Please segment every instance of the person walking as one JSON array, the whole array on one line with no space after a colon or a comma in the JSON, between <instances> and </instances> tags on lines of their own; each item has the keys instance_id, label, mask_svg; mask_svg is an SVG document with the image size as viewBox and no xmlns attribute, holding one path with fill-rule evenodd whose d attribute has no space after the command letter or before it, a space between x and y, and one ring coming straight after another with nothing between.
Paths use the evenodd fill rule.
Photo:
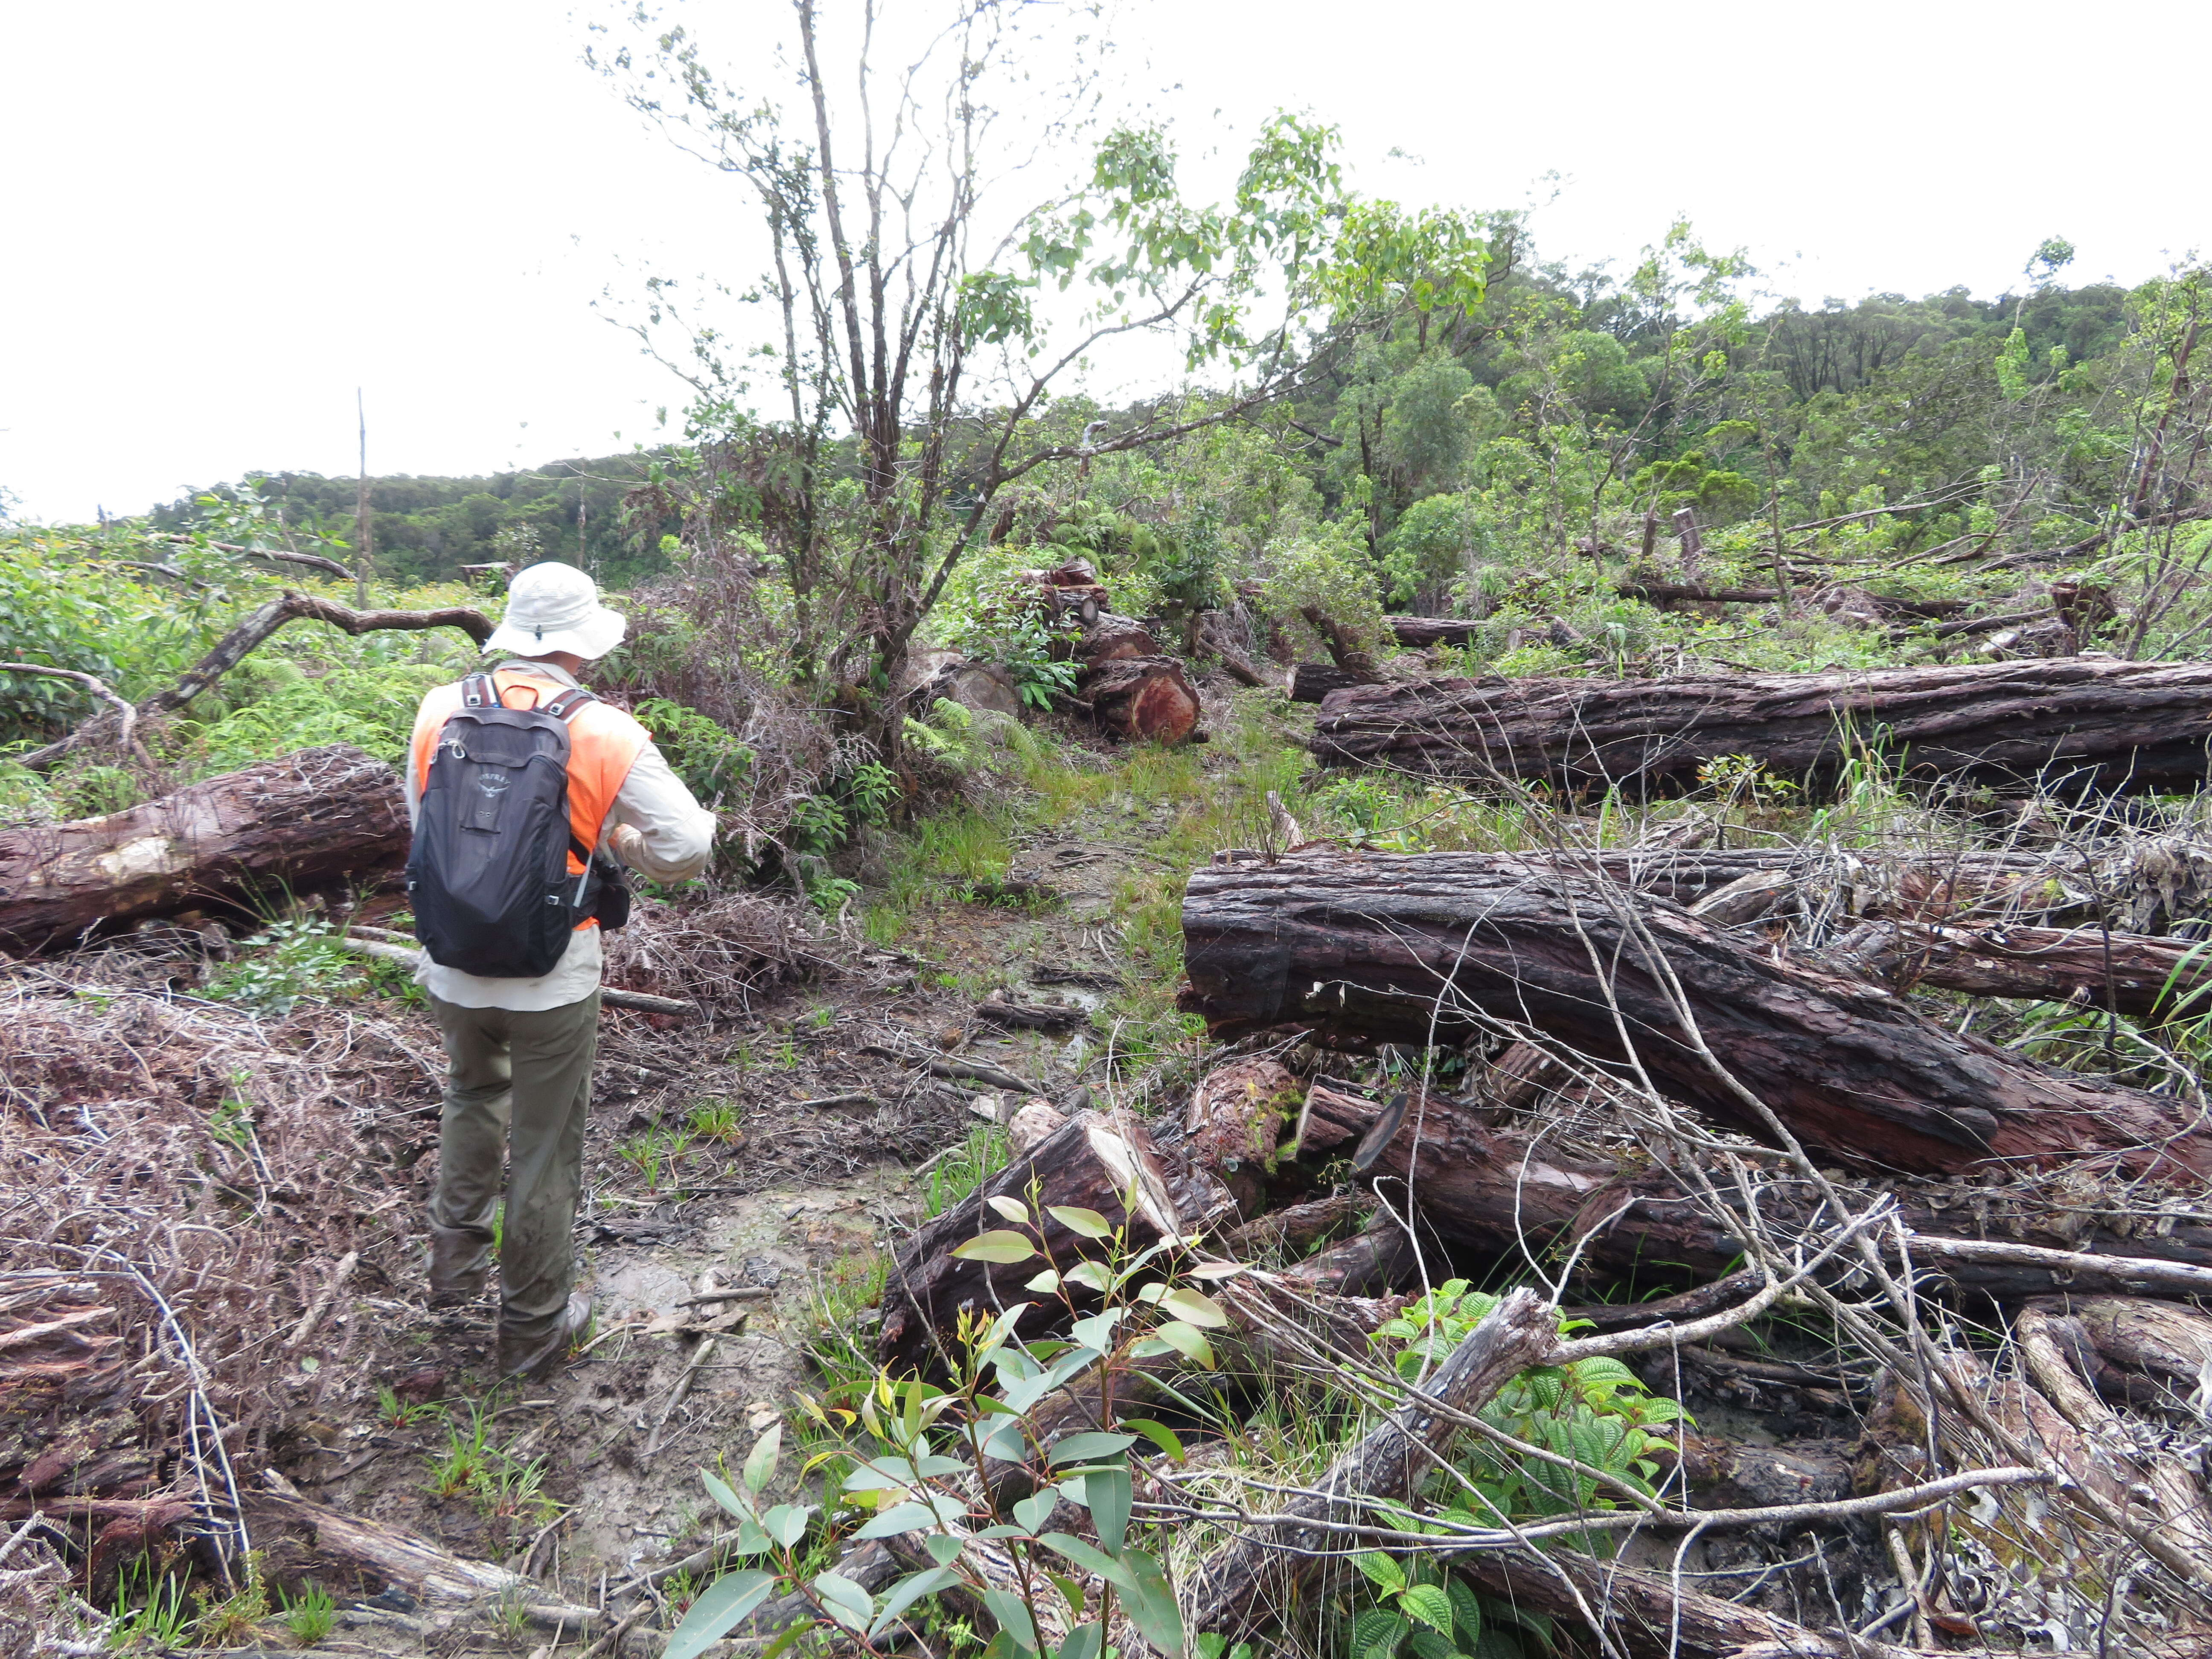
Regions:
<instances>
[{"instance_id":1,"label":"person walking","mask_svg":"<svg viewBox=\"0 0 2212 1659\"><path fill-rule=\"evenodd\" d=\"M590 1298L576 1290L574 1235L600 1002L602 922L627 914L627 886L605 856L661 884L690 880L707 866L715 826L636 720L580 689L577 672L620 644L627 628L584 571L549 561L515 575L502 621L484 647L504 654L495 667L428 693L416 715L405 783L414 836L407 880L426 960L419 973L447 1054L437 1182L428 1206L431 1305L448 1308L477 1300L487 1286L501 1196L497 1373L535 1381L550 1373L590 1319Z\"/></svg>"}]
</instances>

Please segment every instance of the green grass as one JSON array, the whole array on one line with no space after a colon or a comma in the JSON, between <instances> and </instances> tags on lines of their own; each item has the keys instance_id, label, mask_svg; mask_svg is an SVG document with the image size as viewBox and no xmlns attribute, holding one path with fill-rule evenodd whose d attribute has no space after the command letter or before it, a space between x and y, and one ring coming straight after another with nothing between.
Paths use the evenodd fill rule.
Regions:
<instances>
[{"instance_id":1,"label":"green grass","mask_svg":"<svg viewBox=\"0 0 2212 1659\"><path fill-rule=\"evenodd\" d=\"M1006 1166L1012 1154L1006 1132L995 1124L978 1123L970 1129L963 1144L943 1155L928 1170L923 1194L924 1214L933 1218L974 1193L989 1176Z\"/></svg>"},{"instance_id":2,"label":"green grass","mask_svg":"<svg viewBox=\"0 0 2212 1659\"><path fill-rule=\"evenodd\" d=\"M636 1169L650 1189L658 1190L665 1181L673 1181L695 1138L694 1130L659 1127L635 1136L616 1146L617 1155Z\"/></svg>"},{"instance_id":3,"label":"green grass","mask_svg":"<svg viewBox=\"0 0 2212 1659\"><path fill-rule=\"evenodd\" d=\"M701 1103L693 1108L686 1121L689 1135L702 1140L726 1143L742 1136L742 1109L730 1101L719 1099Z\"/></svg>"},{"instance_id":4,"label":"green grass","mask_svg":"<svg viewBox=\"0 0 2212 1659\"><path fill-rule=\"evenodd\" d=\"M295 1638L305 1646L314 1646L332 1632L336 1626L335 1600L319 1586L311 1583L303 1587L296 1595L286 1596L280 1592L279 1600L283 1611L283 1620Z\"/></svg>"},{"instance_id":5,"label":"green grass","mask_svg":"<svg viewBox=\"0 0 2212 1659\"><path fill-rule=\"evenodd\" d=\"M864 1389L874 1380L878 1368L872 1331L863 1328L862 1315L880 1303L888 1279L890 1257L869 1249L837 1258L814 1285L807 1316L812 1330L804 1340L803 1347L825 1383L825 1393L833 1402Z\"/></svg>"}]
</instances>

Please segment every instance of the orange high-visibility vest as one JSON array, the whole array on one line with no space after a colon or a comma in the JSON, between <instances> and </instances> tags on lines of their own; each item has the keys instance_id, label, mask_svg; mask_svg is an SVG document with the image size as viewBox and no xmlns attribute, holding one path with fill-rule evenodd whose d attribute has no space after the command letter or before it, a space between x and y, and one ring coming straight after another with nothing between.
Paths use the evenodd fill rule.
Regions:
<instances>
[{"instance_id":1,"label":"orange high-visibility vest","mask_svg":"<svg viewBox=\"0 0 2212 1659\"><path fill-rule=\"evenodd\" d=\"M567 781L572 831L580 845L596 849L607 814L631 768L652 737L632 716L600 701L585 702L568 722L570 741ZM414 725L410 757L417 795L426 789L432 757L443 726L461 705L462 687L459 683L434 689L425 696ZM492 676L502 704L525 708L542 705L567 688L546 677L516 669L501 669ZM567 858L569 875L581 877L585 867L572 848ZM518 702L513 694L518 688L533 694L534 702ZM597 927L596 918L587 918L580 927Z\"/></svg>"}]
</instances>

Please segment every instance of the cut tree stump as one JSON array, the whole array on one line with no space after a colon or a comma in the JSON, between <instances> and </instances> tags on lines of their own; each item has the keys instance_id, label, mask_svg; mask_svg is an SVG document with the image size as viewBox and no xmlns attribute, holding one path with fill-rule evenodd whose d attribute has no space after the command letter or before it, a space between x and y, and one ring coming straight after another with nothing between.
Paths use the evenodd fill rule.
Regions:
<instances>
[{"instance_id":1,"label":"cut tree stump","mask_svg":"<svg viewBox=\"0 0 2212 1659\"><path fill-rule=\"evenodd\" d=\"M1924 985L1976 996L2077 1003L2140 1018L2170 1012L2212 982L2212 957L2203 941L2108 932L2092 927L2064 929L2000 926L1966 927L1895 921L1867 922L1820 953L1822 963L1904 988Z\"/></svg>"},{"instance_id":2,"label":"cut tree stump","mask_svg":"<svg viewBox=\"0 0 2212 1659\"><path fill-rule=\"evenodd\" d=\"M2062 658L1989 664L1808 674L1624 680L1458 678L1336 691L1325 702L1311 747L1329 765L1378 764L1448 776L1514 776L1580 790L1626 783L1657 793L1693 787L1699 767L1720 756L1751 756L1775 772L1824 781L1875 740L1906 774L1997 784L2040 779L2045 787L2111 791L2194 789L2204 781L2212 721L2212 665Z\"/></svg>"},{"instance_id":3,"label":"cut tree stump","mask_svg":"<svg viewBox=\"0 0 2212 1659\"><path fill-rule=\"evenodd\" d=\"M1073 643L1073 654L1087 672L1111 661L1160 656L1160 647L1152 634L1139 621L1121 616L1103 615Z\"/></svg>"},{"instance_id":4,"label":"cut tree stump","mask_svg":"<svg viewBox=\"0 0 2212 1659\"><path fill-rule=\"evenodd\" d=\"M2052 1164L2096 1156L2111 1169L2199 1178L2212 1171L2212 1137L2181 1103L2033 1062L1931 1022L1896 994L1784 961L1665 901L1632 893L1601 877L1506 855L1449 853L1353 857L1320 852L1206 866L1192 873L1182 908L1188 984L1182 1006L1203 1016L1217 1040L1291 1027L1334 1047L1456 1042L1485 1031L1532 1030L1624 1074L1632 1057L1663 1092L1759 1139L1776 1131L1745 1097L1755 1098L1808 1148L1848 1164L1916 1173ZM1678 994L1694 1020L1694 1036L1675 1008Z\"/></svg>"},{"instance_id":5,"label":"cut tree stump","mask_svg":"<svg viewBox=\"0 0 2212 1659\"><path fill-rule=\"evenodd\" d=\"M1199 697L1179 659L1156 655L1109 659L1083 675L1079 683L1079 695L1090 703L1096 721L1103 731L1126 741L1150 740L1170 744L1186 740L1196 727L1201 709Z\"/></svg>"},{"instance_id":6,"label":"cut tree stump","mask_svg":"<svg viewBox=\"0 0 2212 1659\"><path fill-rule=\"evenodd\" d=\"M313 748L198 783L119 813L0 834L0 944L18 951L73 943L92 929L215 903L266 910L301 892L398 868L406 855L410 833L398 778L388 765L348 744Z\"/></svg>"},{"instance_id":7,"label":"cut tree stump","mask_svg":"<svg viewBox=\"0 0 2212 1659\"><path fill-rule=\"evenodd\" d=\"M1126 1115L1085 1111L992 1176L975 1194L921 1227L901 1249L890 1271L878 1351L885 1363L910 1370L926 1367L939 1339L949 1341L963 1310L986 1323L1006 1307L1041 1299L1022 1287L1042 1265L1037 1259L999 1265L954 1256L952 1250L964 1241L1012 1224L988 1203L994 1197L1030 1206L1031 1182L1039 1186L1038 1205L1093 1209L1117 1226L1127 1224L1132 1247L1139 1249L1164 1237L1203 1232L1231 1212L1231 1197L1207 1173L1156 1148L1141 1124ZM1044 1242L1063 1268L1098 1249L1046 1213L1042 1215ZM1046 1314L1040 1310L1024 1322L1021 1335L1041 1335Z\"/></svg>"}]
</instances>

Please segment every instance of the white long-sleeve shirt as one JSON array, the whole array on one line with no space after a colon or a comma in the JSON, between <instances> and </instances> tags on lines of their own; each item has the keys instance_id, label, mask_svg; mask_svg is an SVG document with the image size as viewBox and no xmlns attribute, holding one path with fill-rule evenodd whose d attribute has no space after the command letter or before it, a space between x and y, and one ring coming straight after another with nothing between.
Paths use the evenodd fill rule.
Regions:
<instances>
[{"instance_id":1,"label":"white long-sleeve shirt","mask_svg":"<svg viewBox=\"0 0 2212 1659\"><path fill-rule=\"evenodd\" d=\"M629 850L626 863L656 883L671 884L689 880L706 869L716 827L714 815L702 807L650 740L635 757L601 827L600 850L605 849L617 827L626 824L638 830L640 839ZM576 929L562 959L545 975L533 978L494 978L471 975L422 959L416 978L433 997L458 1006L536 1012L568 1006L589 995L600 983L603 959L602 929L591 925ZM568 672L550 662L511 659L501 663L494 672L511 670L530 673L568 688L579 684ZM404 782L411 826L419 812L420 789L413 764L408 765Z\"/></svg>"}]
</instances>

